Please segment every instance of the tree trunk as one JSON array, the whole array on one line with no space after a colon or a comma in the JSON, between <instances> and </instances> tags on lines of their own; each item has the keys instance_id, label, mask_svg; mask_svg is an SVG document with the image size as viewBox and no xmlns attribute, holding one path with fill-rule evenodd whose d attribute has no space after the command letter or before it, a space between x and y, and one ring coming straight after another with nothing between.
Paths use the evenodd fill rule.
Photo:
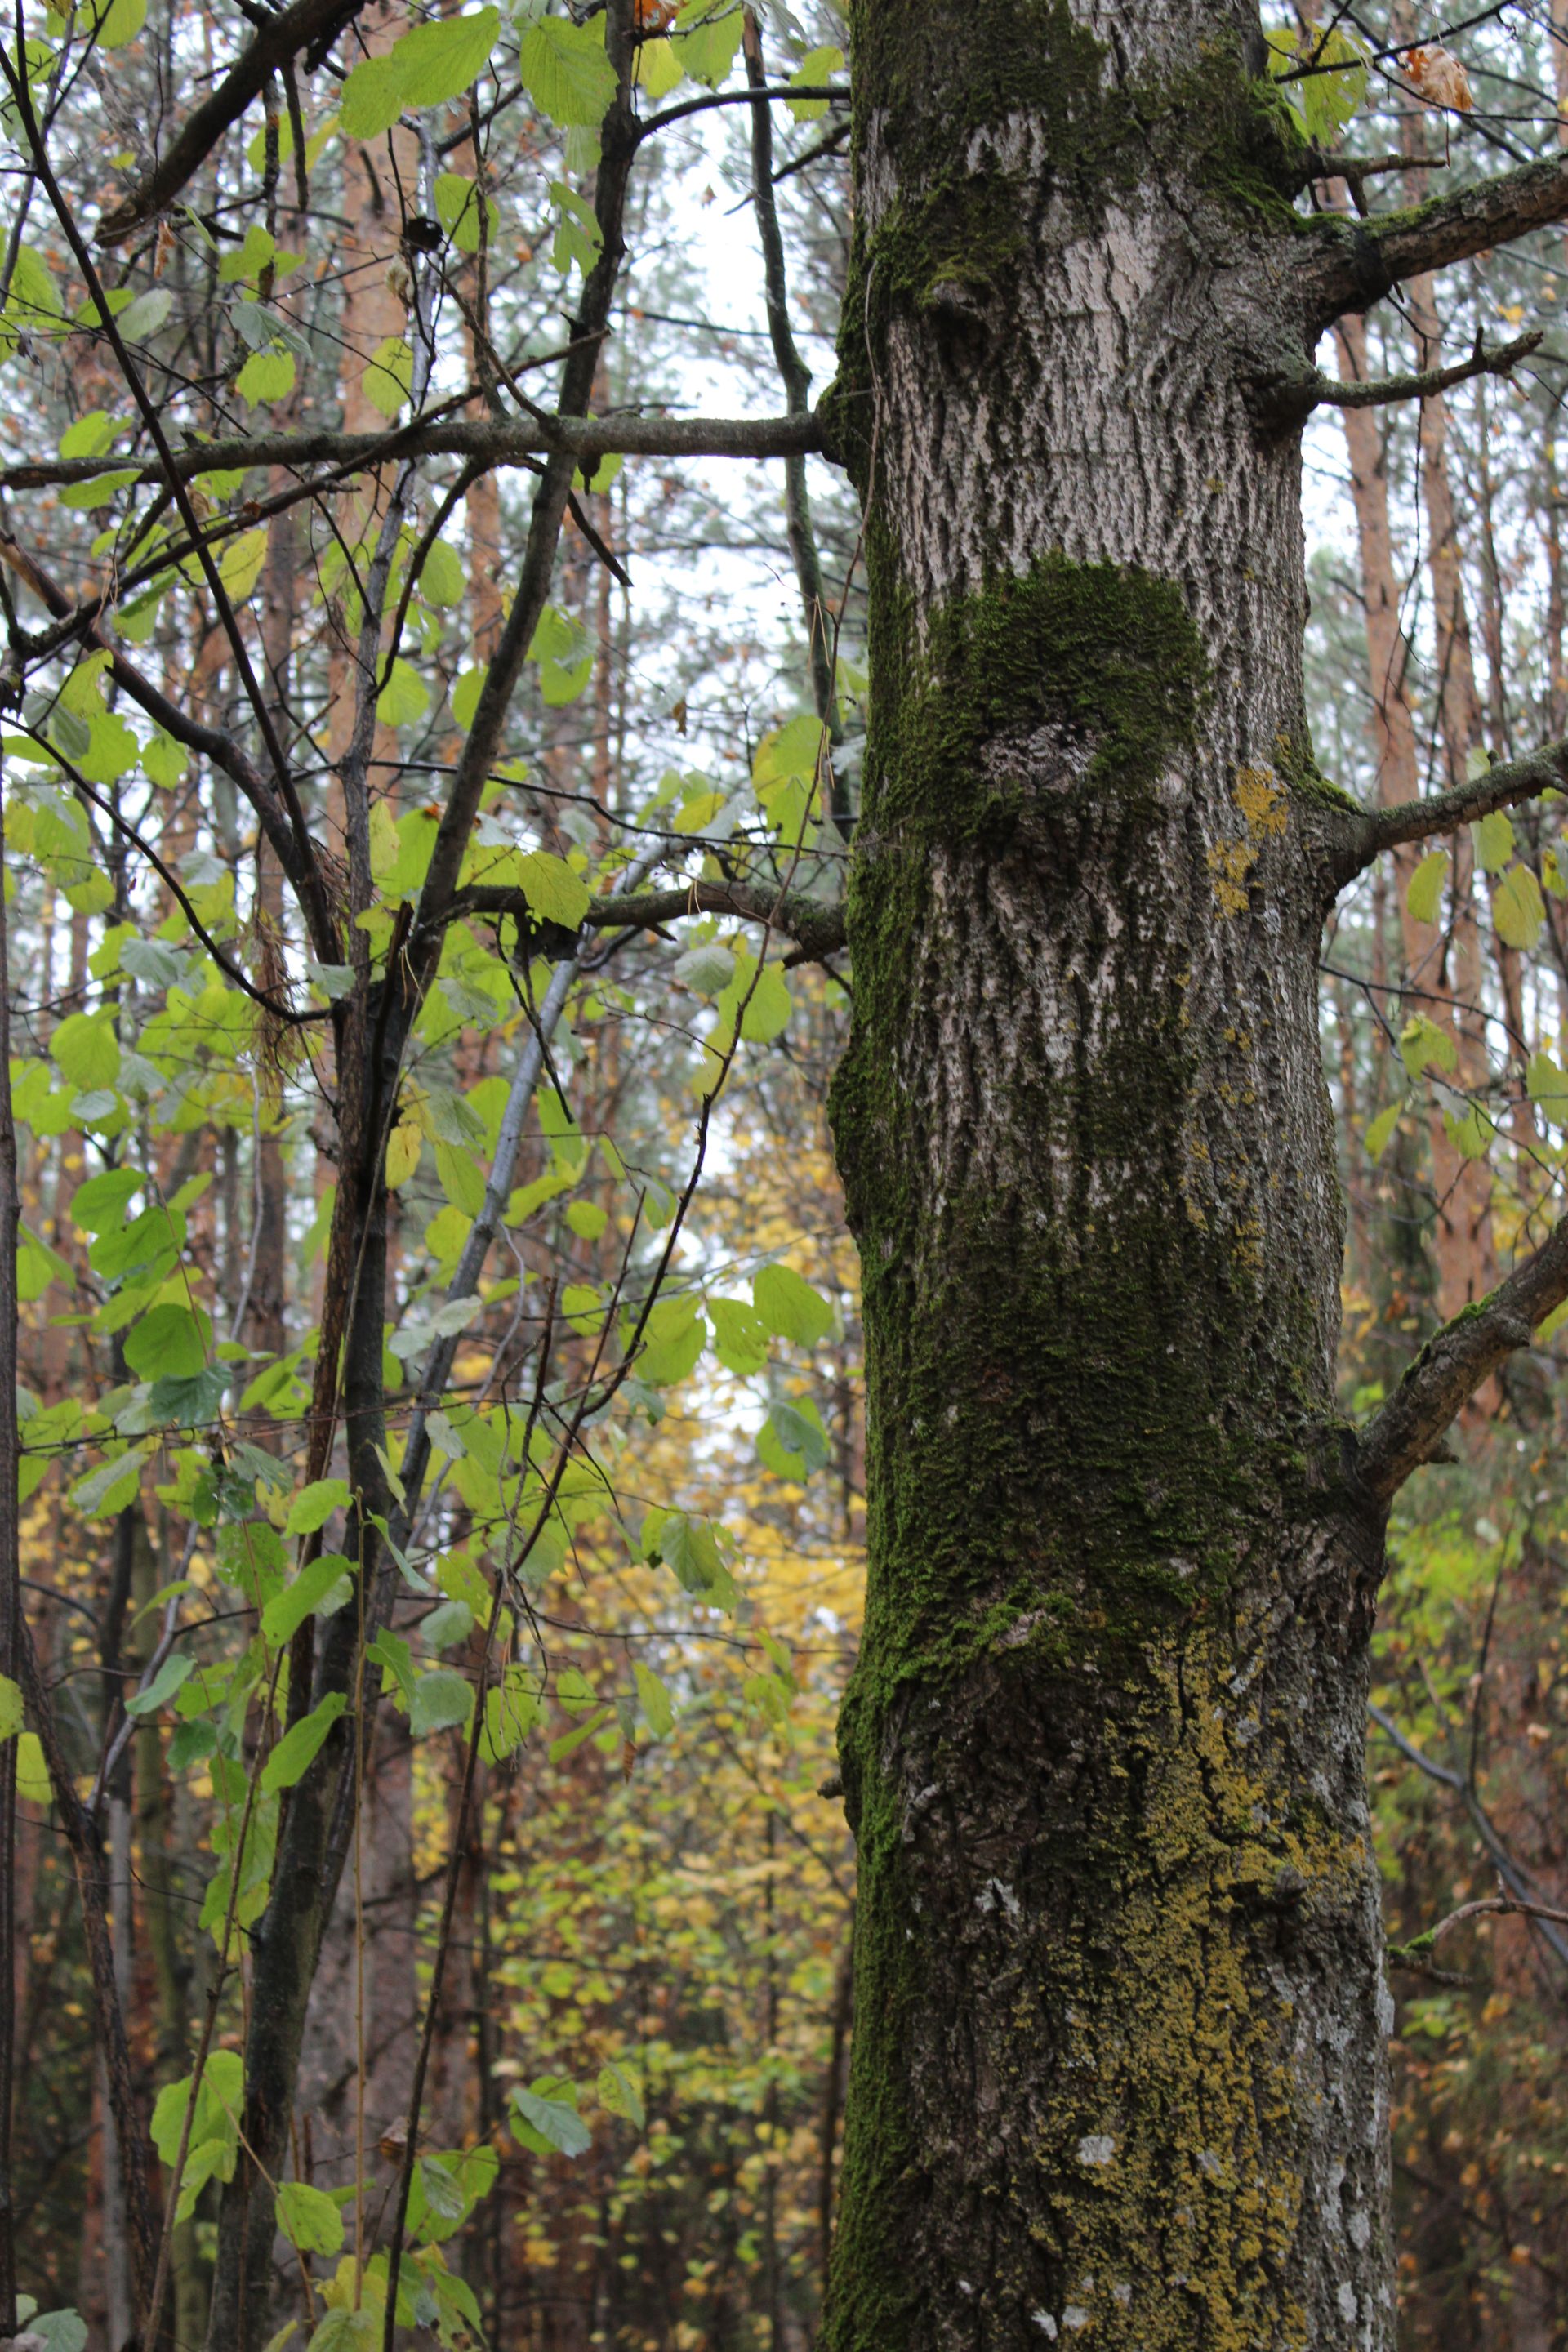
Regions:
<instances>
[{"instance_id":1,"label":"tree trunk","mask_svg":"<svg viewBox=\"0 0 1568 2352\"><path fill-rule=\"evenodd\" d=\"M827 2343L837 2352L958 2352L1072 2338L1156 2352L1391 2345L1382 1927L1363 1767L1366 1653L1382 1551L1381 1513L1356 1488L1333 1412L1342 1221L1318 1037L1316 956L1331 887L1317 845L1339 799L1313 768L1303 712L1299 432L1272 400L1315 331L1294 286L1287 158L1247 8L1199 0L1115 13L1092 0L936 0L922 10L862 0L853 13L858 239L833 416L867 506L875 710L849 907L856 1028L833 1099L837 1146L864 1268L869 1424L868 1625L840 1734L847 1796L859 1846L855 2047Z\"/></svg>"}]
</instances>

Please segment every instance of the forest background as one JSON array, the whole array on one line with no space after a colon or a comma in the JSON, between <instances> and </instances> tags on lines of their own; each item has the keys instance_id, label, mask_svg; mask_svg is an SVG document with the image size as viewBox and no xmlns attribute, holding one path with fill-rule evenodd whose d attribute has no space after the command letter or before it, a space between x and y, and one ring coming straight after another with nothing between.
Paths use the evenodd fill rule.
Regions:
<instances>
[{"instance_id":1,"label":"forest background","mask_svg":"<svg viewBox=\"0 0 1568 2352\"><path fill-rule=\"evenodd\" d=\"M805 458L742 465L680 452L687 413L799 415L830 378L848 238L845 25L831 9L705 0L637 9L638 142L622 268L588 340L595 415L634 420L653 455L584 454L548 561L547 594L490 762L464 883L385 1140L391 1207L380 1524L396 1547L397 1607L366 1649L384 1694L312 2002L287 2163L273 2183L279 2322L324 2347L381 2340L388 2238L409 2195L409 2254L394 2305L451 2346L484 2336L517 2352L805 2348L814 2339L830 2235L848 2034L854 1855L836 1801L836 1707L855 1654L863 1518L855 1255L825 1132L854 978L830 943L778 936L768 909L808 885L834 898L852 832L867 695L858 517L840 478ZM318 1461L342 1048L354 944L320 959L223 747L271 723L301 778L307 829L338 863L366 954L399 955L531 537L539 459L481 464L474 442L403 463L405 422L537 419L534 394L580 329L603 243L595 196L607 102L603 13L524 4L441 21L483 29L462 69L409 50L401 9L360 9L315 60L279 73L170 201L138 215L134 190L261 14L176 0L18 19L0 322L8 1004L21 1229L21 1596L47 1719L5 1719L16 1776L11 2173L17 2284L53 2352L121 2345L145 2301L136 2188L114 2124L118 2097L149 2133L153 2254L182 2344L201 2341L240 2122L248 1932L292 1794L337 1719L289 1696L311 1642L363 1604L333 1428ZM1543 2352L1568 2340L1568 1935L1549 1921L1454 1911L1499 1895L1568 1899L1562 1345L1547 1330L1400 1502L1368 1756L1394 1936L1403 2340ZM1317 758L1367 802L1402 801L1568 732L1560 403L1568 385L1568 243L1555 231L1424 281L1319 362L1346 382L1419 376L1403 399L1338 404L1310 434ZM1342 903L1322 959L1324 1070L1338 1112L1347 1210L1346 1409L1362 1414L1554 1213L1568 1132L1568 866L1561 801L1386 863ZM1283 83L1303 136L1364 157L1366 172L1317 184L1318 205L1415 200L1568 138L1568 5L1280 22L1282 74L1305 54L1334 69ZM320 430L307 495L283 458L187 466L185 500L146 471L154 421L189 455L205 441ZM633 923L591 901L663 892Z\"/></svg>"}]
</instances>

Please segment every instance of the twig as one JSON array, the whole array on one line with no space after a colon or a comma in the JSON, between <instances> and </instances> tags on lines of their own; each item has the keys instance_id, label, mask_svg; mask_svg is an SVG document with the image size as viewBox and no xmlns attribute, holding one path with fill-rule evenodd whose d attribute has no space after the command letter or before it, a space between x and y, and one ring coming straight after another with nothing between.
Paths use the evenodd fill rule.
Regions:
<instances>
[{"instance_id":1,"label":"twig","mask_svg":"<svg viewBox=\"0 0 1568 2352\"><path fill-rule=\"evenodd\" d=\"M1463 362L1418 373L1379 379L1346 380L1318 373L1310 389L1314 404L1349 409L1382 405L1435 395L1482 374L1504 375L1544 341L1544 331L1532 331L1502 346L1488 350L1479 331L1472 355Z\"/></svg>"}]
</instances>

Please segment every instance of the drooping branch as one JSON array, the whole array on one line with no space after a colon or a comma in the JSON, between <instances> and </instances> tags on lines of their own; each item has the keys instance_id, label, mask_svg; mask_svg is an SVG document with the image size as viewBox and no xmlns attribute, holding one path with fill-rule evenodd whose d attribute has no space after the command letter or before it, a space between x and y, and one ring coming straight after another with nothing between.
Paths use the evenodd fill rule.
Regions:
<instances>
[{"instance_id":1,"label":"drooping branch","mask_svg":"<svg viewBox=\"0 0 1568 2352\"><path fill-rule=\"evenodd\" d=\"M1381 809L1359 812L1347 824L1339 845L1339 878L1342 886L1369 866L1383 851L1451 834L1494 813L1529 802L1549 791L1568 792L1568 744L1567 740L1543 747L1521 759L1495 764L1479 776L1448 792L1399 803Z\"/></svg>"},{"instance_id":2,"label":"drooping branch","mask_svg":"<svg viewBox=\"0 0 1568 2352\"><path fill-rule=\"evenodd\" d=\"M358 15L365 0L294 0L294 4L266 21L210 95L187 117L163 155L121 203L101 219L96 237L102 246L122 243L164 211L192 178L220 139L261 92L269 78L312 44L322 48Z\"/></svg>"},{"instance_id":3,"label":"drooping branch","mask_svg":"<svg viewBox=\"0 0 1568 2352\"><path fill-rule=\"evenodd\" d=\"M391 459L453 455L489 467L521 465L543 456L568 457L586 472L606 457L782 458L824 452L825 436L814 412L778 418L686 418L623 414L596 416L543 414L525 419L440 418L431 423L416 420L388 434L309 429L230 436L175 451L169 469L156 459L136 464L135 481L162 483L171 473L183 483L213 471L329 467L338 473L379 466ZM128 475L132 467L100 458L28 461L0 467L0 491L22 491L90 480L110 471Z\"/></svg>"},{"instance_id":4,"label":"drooping branch","mask_svg":"<svg viewBox=\"0 0 1568 2352\"><path fill-rule=\"evenodd\" d=\"M1557 155L1442 194L1422 205L1384 215L1354 220L1327 213L1314 220L1302 251L1302 289L1311 326L1320 332L1345 311L1363 310L1407 278L1472 257L1568 218L1568 156Z\"/></svg>"},{"instance_id":5,"label":"drooping branch","mask_svg":"<svg viewBox=\"0 0 1568 2352\"><path fill-rule=\"evenodd\" d=\"M1568 1217L1563 1218L1539 1249L1488 1297L1453 1318L1426 1343L1392 1396L1362 1432L1355 1454L1359 1481L1375 1501L1386 1505L1414 1471L1434 1458L1436 1445L1471 1396L1518 1350L1530 1345L1536 1328L1568 1297Z\"/></svg>"},{"instance_id":6,"label":"drooping branch","mask_svg":"<svg viewBox=\"0 0 1568 2352\"><path fill-rule=\"evenodd\" d=\"M1504 345L1489 350L1478 332L1473 352L1466 361L1422 372L1378 379L1351 380L1318 374L1313 403L1345 408L1369 407L1428 397L1448 390L1480 374L1507 375L1517 363L1538 349L1544 340L1544 331L1532 331Z\"/></svg>"}]
</instances>

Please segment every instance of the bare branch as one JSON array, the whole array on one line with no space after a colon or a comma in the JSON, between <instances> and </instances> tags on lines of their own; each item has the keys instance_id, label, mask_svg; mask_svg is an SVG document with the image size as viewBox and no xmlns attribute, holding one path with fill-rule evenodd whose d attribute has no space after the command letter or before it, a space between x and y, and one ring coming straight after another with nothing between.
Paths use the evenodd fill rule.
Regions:
<instances>
[{"instance_id":1,"label":"bare branch","mask_svg":"<svg viewBox=\"0 0 1568 2352\"><path fill-rule=\"evenodd\" d=\"M586 927L595 929L655 928L701 913L731 914L746 920L771 922L772 928L790 937L814 959L841 950L846 943L843 908L804 893L746 885L694 881L690 884L623 898L611 896L594 902L584 919ZM454 919L471 915L513 916L526 926L535 921L523 893L514 888L477 886L462 889L451 902L450 916Z\"/></svg>"},{"instance_id":2,"label":"bare branch","mask_svg":"<svg viewBox=\"0 0 1568 2352\"><path fill-rule=\"evenodd\" d=\"M542 415L523 420L454 418L425 423L416 418L392 434L351 433L328 429L283 431L216 440L174 452L169 468L154 459L138 467L137 482L187 481L216 470L324 466L342 473L378 466L392 458L453 455L486 467L522 466L542 456L568 457L586 472L609 455L675 459L709 457L763 459L824 453L824 434L814 412L799 415L759 418L682 418L626 414L595 416ZM26 462L0 467L0 491L21 491L93 479L113 462L100 458Z\"/></svg>"},{"instance_id":3,"label":"bare branch","mask_svg":"<svg viewBox=\"0 0 1568 2352\"><path fill-rule=\"evenodd\" d=\"M269 77L313 42L333 38L359 12L365 0L294 0L294 4L266 23L205 100L187 117L169 148L126 199L100 221L96 240L105 246L125 241L165 209L191 179L220 139L260 93Z\"/></svg>"},{"instance_id":4,"label":"bare branch","mask_svg":"<svg viewBox=\"0 0 1568 2352\"><path fill-rule=\"evenodd\" d=\"M1364 310L1405 279L1474 256L1568 218L1568 156L1558 155L1443 194L1420 206L1360 221L1326 212L1312 224L1303 262L1303 289L1310 323L1320 332L1343 312Z\"/></svg>"},{"instance_id":5,"label":"bare branch","mask_svg":"<svg viewBox=\"0 0 1568 2352\"><path fill-rule=\"evenodd\" d=\"M847 103L851 93L847 84L783 84L752 86L742 91L726 90L679 102L637 125L637 142L678 121L713 109L732 105L754 103L757 99L793 100L805 100Z\"/></svg>"},{"instance_id":6,"label":"bare branch","mask_svg":"<svg viewBox=\"0 0 1568 2352\"><path fill-rule=\"evenodd\" d=\"M1361 1433L1356 1468L1362 1485L1377 1502L1387 1505L1415 1470L1434 1458L1434 1449L1468 1399L1516 1351L1530 1345L1535 1328L1568 1297L1568 1217L1563 1218L1539 1249L1489 1295L1452 1319L1426 1343L1393 1395Z\"/></svg>"},{"instance_id":7,"label":"bare branch","mask_svg":"<svg viewBox=\"0 0 1568 2352\"><path fill-rule=\"evenodd\" d=\"M1495 764L1479 777L1450 791L1372 811L1358 812L1344 835L1339 869L1342 886L1367 868L1383 851L1450 834L1493 813L1529 802L1549 791L1568 792L1568 744L1567 740L1543 747L1521 759Z\"/></svg>"},{"instance_id":8,"label":"bare branch","mask_svg":"<svg viewBox=\"0 0 1568 2352\"><path fill-rule=\"evenodd\" d=\"M1533 331L1489 352L1478 332L1474 352L1467 361L1419 373L1378 379L1349 380L1318 374L1313 403L1345 408L1368 407L1427 397L1452 388L1480 374L1506 375L1521 360L1536 351L1544 340L1544 331Z\"/></svg>"},{"instance_id":9,"label":"bare branch","mask_svg":"<svg viewBox=\"0 0 1568 2352\"><path fill-rule=\"evenodd\" d=\"M1481 1801L1472 1780L1466 1774L1425 1754L1384 1709L1369 1702L1368 1717L1420 1772L1458 1797L1482 1844L1493 1862L1502 1886L1519 1899L1520 1908L1531 1906L1532 1916L1541 1907L1531 1905L1531 1874L1514 1856ZM1541 1921L1540 1932L1558 1958L1568 1966L1568 1942L1550 1921ZM1417 1947L1426 1938L1416 1938Z\"/></svg>"}]
</instances>

